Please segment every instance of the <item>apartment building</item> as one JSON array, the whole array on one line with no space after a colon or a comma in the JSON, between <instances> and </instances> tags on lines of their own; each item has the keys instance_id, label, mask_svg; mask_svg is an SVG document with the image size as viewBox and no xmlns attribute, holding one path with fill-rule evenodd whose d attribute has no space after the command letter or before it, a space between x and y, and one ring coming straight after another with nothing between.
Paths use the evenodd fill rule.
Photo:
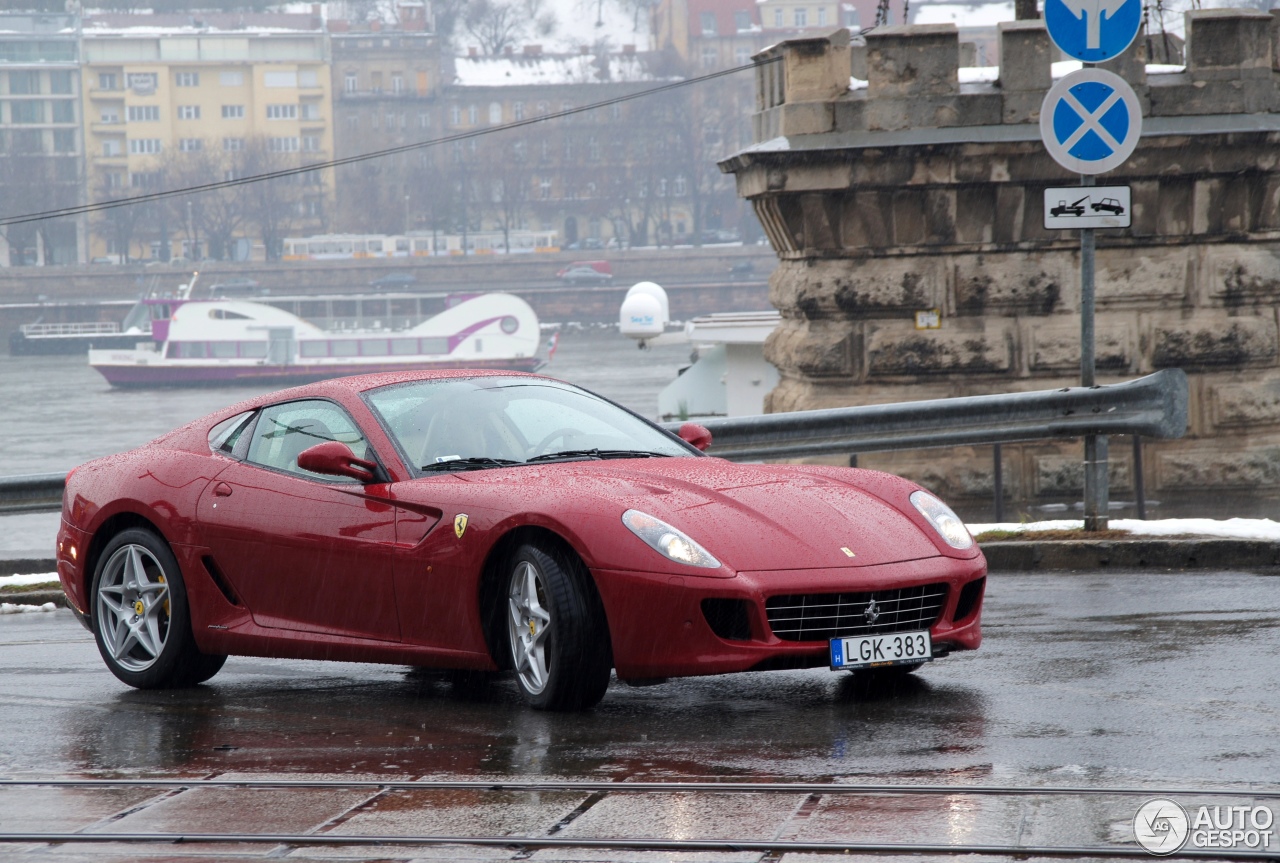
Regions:
<instances>
[{"instance_id":1,"label":"apartment building","mask_svg":"<svg viewBox=\"0 0 1280 863\"><path fill-rule=\"evenodd\" d=\"M11 217L81 204L83 200L83 142L81 127L79 35L75 16L21 13L0 15L0 215ZM11 266L73 263L81 259L85 242L85 220L74 216L0 228L0 266Z\"/></svg>"},{"instance_id":2,"label":"apartment building","mask_svg":"<svg viewBox=\"0 0 1280 863\"><path fill-rule=\"evenodd\" d=\"M183 15L97 15L84 20L82 82L85 97L87 185L91 198L105 199L192 185L191 179L227 178L328 160L333 154L332 99L327 37L318 18L309 15L212 13L194 17ZM93 254L136 258L279 257L279 241L290 232L328 229L334 205L332 170L306 173L260 190L244 187L234 209L207 195L182 196L163 205L108 210L93 224ZM232 226L218 214L229 209L238 210Z\"/></svg>"}]
</instances>

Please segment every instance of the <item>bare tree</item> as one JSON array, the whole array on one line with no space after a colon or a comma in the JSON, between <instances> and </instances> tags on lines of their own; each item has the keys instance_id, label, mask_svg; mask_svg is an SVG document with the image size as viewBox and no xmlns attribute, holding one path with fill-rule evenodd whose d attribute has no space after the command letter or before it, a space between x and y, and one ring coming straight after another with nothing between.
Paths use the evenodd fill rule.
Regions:
<instances>
[{"instance_id":1,"label":"bare tree","mask_svg":"<svg viewBox=\"0 0 1280 863\"><path fill-rule=\"evenodd\" d=\"M501 54L508 47L514 48L519 41L532 35L549 35L554 32L556 25L554 14L542 11L542 0L471 0L461 18L468 34L478 42L481 50L486 54L495 55Z\"/></svg>"},{"instance_id":2,"label":"bare tree","mask_svg":"<svg viewBox=\"0 0 1280 863\"><path fill-rule=\"evenodd\" d=\"M279 259L283 251L283 241L301 215L302 185L298 175L267 179L244 185L246 218L249 223L255 226L264 246L266 259L270 261ZM236 171L238 176L251 176L281 171L298 166L300 162L296 153L280 152L272 147L272 139L260 136L246 140L245 149L238 154Z\"/></svg>"}]
</instances>

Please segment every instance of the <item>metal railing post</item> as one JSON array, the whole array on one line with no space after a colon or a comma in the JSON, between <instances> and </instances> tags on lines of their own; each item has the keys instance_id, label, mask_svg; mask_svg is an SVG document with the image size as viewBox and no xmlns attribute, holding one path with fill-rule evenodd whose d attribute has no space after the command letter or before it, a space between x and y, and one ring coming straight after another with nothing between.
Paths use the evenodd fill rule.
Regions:
<instances>
[{"instance_id":1,"label":"metal railing post","mask_svg":"<svg viewBox=\"0 0 1280 863\"><path fill-rule=\"evenodd\" d=\"M1133 479L1135 491L1137 518L1141 520L1146 520L1146 506L1144 476L1142 446L1141 435L1134 434L1132 438L1133 466Z\"/></svg>"},{"instance_id":2,"label":"metal railing post","mask_svg":"<svg viewBox=\"0 0 1280 863\"><path fill-rule=\"evenodd\" d=\"M995 513L995 522L1000 523L1004 521L1003 469L1002 462L1002 445L996 442L993 446L993 473Z\"/></svg>"}]
</instances>

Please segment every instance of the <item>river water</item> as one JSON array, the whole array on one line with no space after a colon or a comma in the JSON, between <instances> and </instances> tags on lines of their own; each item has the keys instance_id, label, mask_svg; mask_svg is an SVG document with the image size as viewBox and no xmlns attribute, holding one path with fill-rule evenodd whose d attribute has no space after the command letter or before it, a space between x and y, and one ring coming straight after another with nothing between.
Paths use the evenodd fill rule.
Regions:
<instances>
[{"instance_id":1,"label":"river water","mask_svg":"<svg viewBox=\"0 0 1280 863\"><path fill-rule=\"evenodd\" d=\"M248 397L280 388L276 385L154 390L113 390L98 373L89 368L84 357L0 357L0 414L6 436L0 460L0 476L66 471L92 458L132 449L181 424ZM657 393L677 376L679 367L688 363L690 350L687 345L666 345L641 351L615 328L568 326L561 331L555 358L540 371L596 392L651 418L657 415ZM0 517L0 558L52 557L58 514L38 514Z\"/></svg>"}]
</instances>

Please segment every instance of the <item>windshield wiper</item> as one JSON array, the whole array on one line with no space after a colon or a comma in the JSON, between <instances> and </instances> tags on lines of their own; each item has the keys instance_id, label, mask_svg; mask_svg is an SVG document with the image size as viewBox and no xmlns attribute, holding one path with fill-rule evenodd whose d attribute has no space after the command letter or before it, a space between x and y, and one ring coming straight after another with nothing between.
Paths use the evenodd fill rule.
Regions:
<instances>
[{"instance_id":1,"label":"windshield wiper","mask_svg":"<svg viewBox=\"0 0 1280 863\"><path fill-rule=\"evenodd\" d=\"M470 457L445 460L422 466L420 470L427 472L457 471L481 469L493 467L502 467L523 464L522 462L512 460L487 457Z\"/></svg>"},{"instance_id":2,"label":"windshield wiper","mask_svg":"<svg viewBox=\"0 0 1280 863\"><path fill-rule=\"evenodd\" d=\"M652 451L616 449L603 449L593 448L585 449L567 450L543 454L529 458L528 463L561 459L586 458L608 459L615 458L635 458L666 457L667 454Z\"/></svg>"}]
</instances>

